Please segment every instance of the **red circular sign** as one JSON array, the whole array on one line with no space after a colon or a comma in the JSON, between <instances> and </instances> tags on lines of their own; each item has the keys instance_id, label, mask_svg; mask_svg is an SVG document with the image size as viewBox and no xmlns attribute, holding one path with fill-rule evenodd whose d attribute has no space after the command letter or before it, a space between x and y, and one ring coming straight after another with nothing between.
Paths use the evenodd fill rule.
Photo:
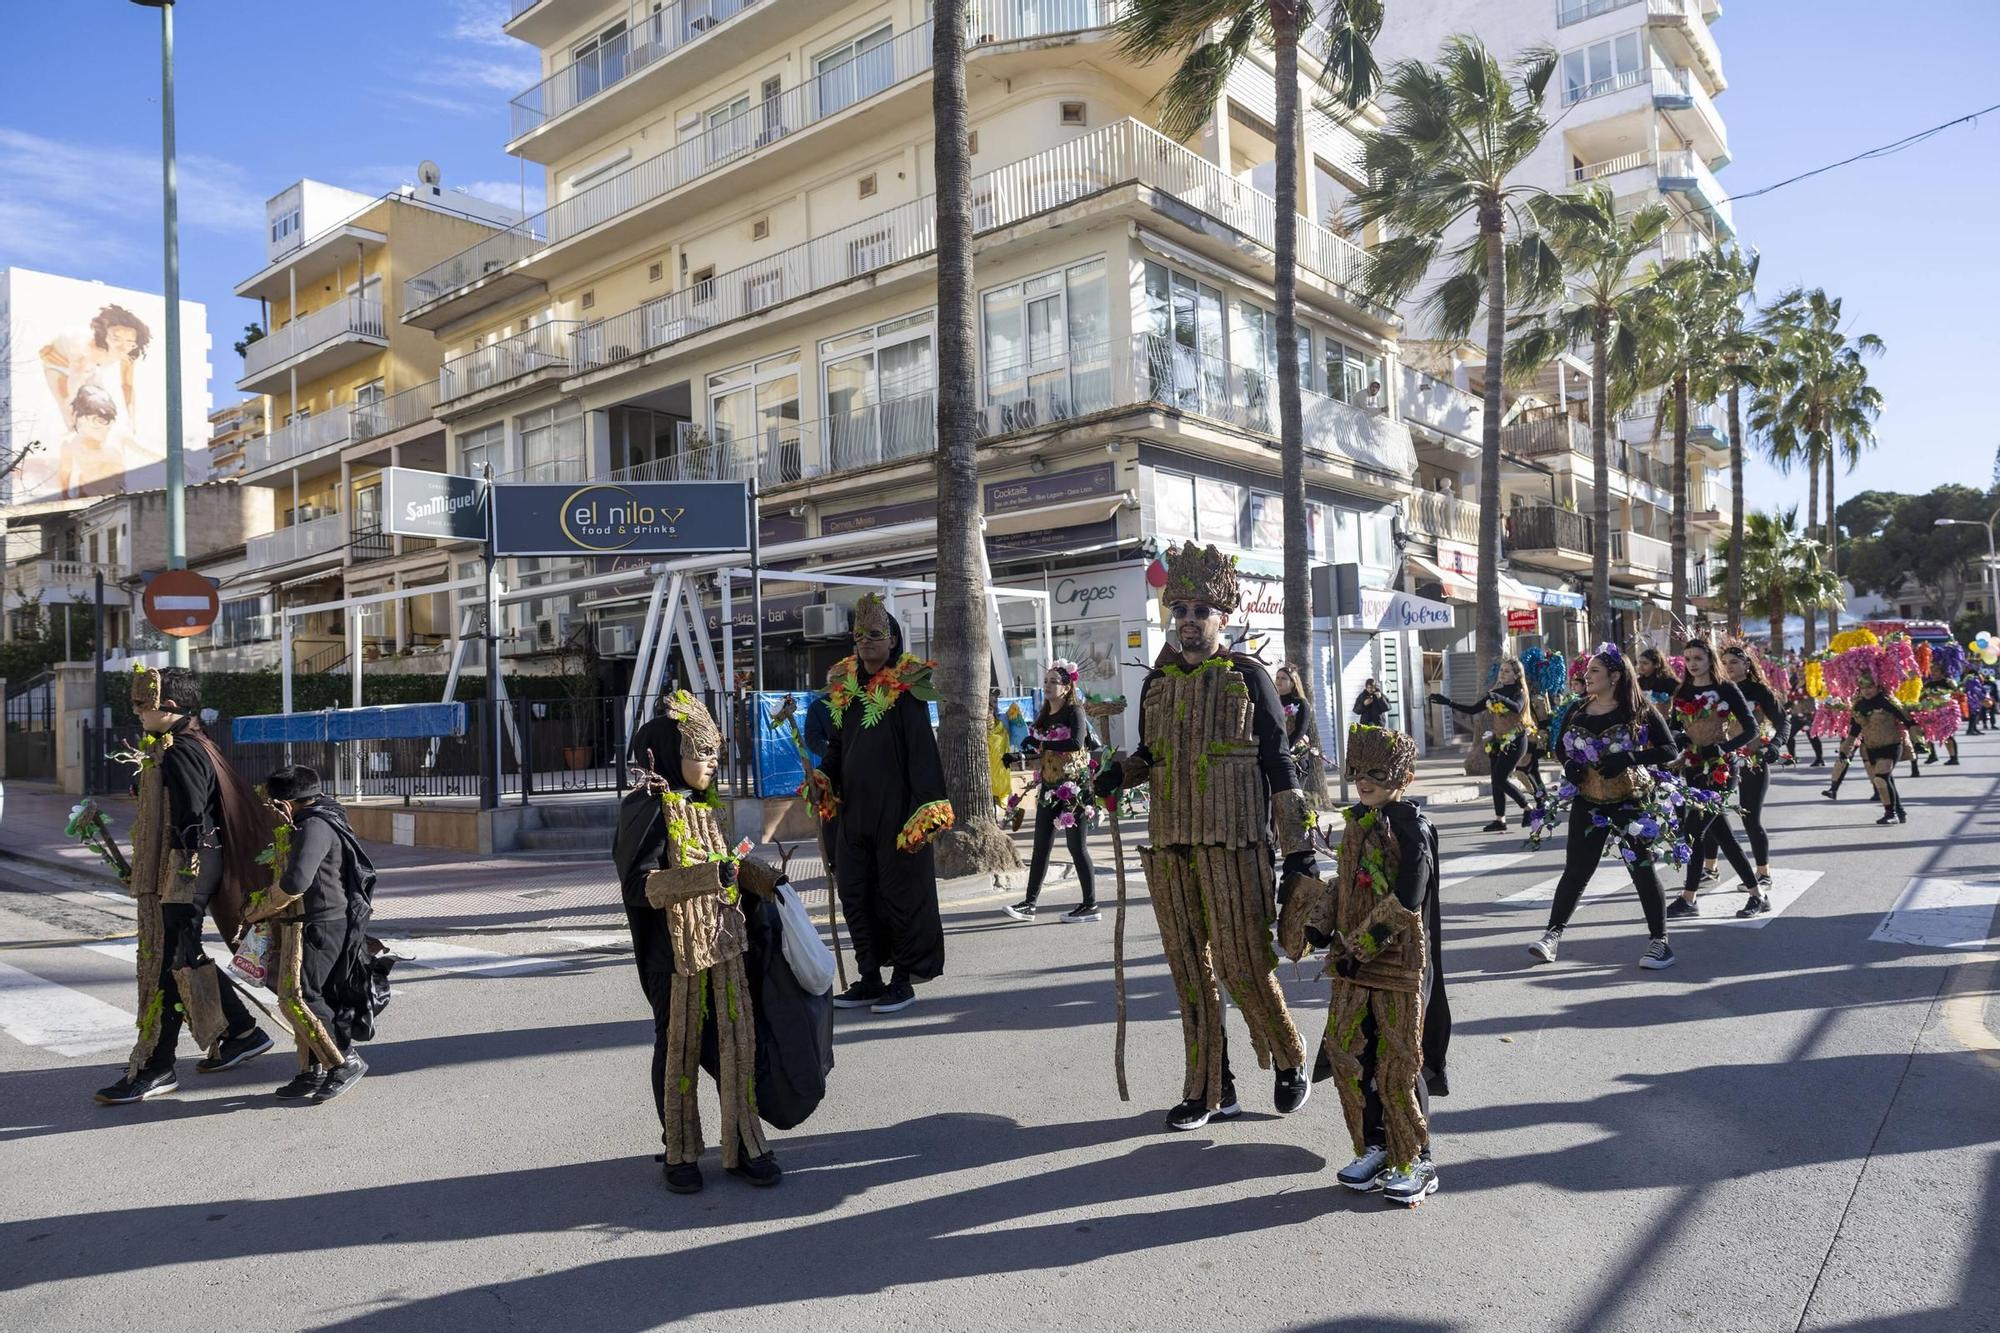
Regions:
<instances>
[{"instance_id":1,"label":"red circular sign","mask_svg":"<svg viewBox=\"0 0 2000 1333\"><path fill-rule=\"evenodd\" d=\"M219 613L219 595L215 584L207 577L189 569L161 571L146 584L142 599L143 610L149 622L166 635L178 637L192 637L211 627Z\"/></svg>"}]
</instances>

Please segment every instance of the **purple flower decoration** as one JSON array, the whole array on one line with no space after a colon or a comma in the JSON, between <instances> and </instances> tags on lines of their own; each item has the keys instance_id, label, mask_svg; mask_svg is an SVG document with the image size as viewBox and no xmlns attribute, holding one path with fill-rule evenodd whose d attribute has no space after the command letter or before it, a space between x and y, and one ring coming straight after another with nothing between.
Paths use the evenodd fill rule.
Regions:
<instances>
[{"instance_id":1,"label":"purple flower decoration","mask_svg":"<svg viewBox=\"0 0 2000 1333\"><path fill-rule=\"evenodd\" d=\"M1639 836L1648 841L1652 840L1658 837L1661 831L1659 823L1650 816L1644 816L1638 822Z\"/></svg>"},{"instance_id":2,"label":"purple flower decoration","mask_svg":"<svg viewBox=\"0 0 2000 1333\"><path fill-rule=\"evenodd\" d=\"M1565 780L1558 785L1558 798L1565 801L1573 800L1577 794L1577 789L1574 784Z\"/></svg>"},{"instance_id":3,"label":"purple flower decoration","mask_svg":"<svg viewBox=\"0 0 2000 1333\"><path fill-rule=\"evenodd\" d=\"M1692 844L1685 841L1675 844L1675 854L1680 861L1684 862L1691 858L1693 851Z\"/></svg>"},{"instance_id":4,"label":"purple flower decoration","mask_svg":"<svg viewBox=\"0 0 2000 1333\"><path fill-rule=\"evenodd\" d=\"M1056 818L1057 827L1067 830L1075 827L1076 821L1074 814L1068 811L1063 811Z\"/></svg>"},{"instance_id":5,"label":"purple flower decoration","mask_svg":"<svg viewBox=\"0 0 2000 1333\"><path fill-rule=\"evenodd\" d=\"M1065 781L1056 788L1055 795L1058 800L1066 803L1074 801L1077 795L1077 789L1074 783Z\"/></svg>"},{"instance_id":6,"label":"purple flower decoration","mask_svg":"<svg viewBox=\"0 0 2000 1333\"><path fill-rule=\"evenodd\" d=\"M1595 828L1603 828L1607 826L1609 822L1608 818L1602 813L1594 812L1591 817L1592 826Z\"/></svg>"},{"instance_id":7,"label":"purple flower decoration","mask_svg":"<svg viewBox=\"0 0 2000 1333\"><path fill-rule=\"evenodd\" d=\"M1629 865L1635 863L1638 858L1637 854L1631 847L1620 847L1619 854L1622 860Z\"/></svg>"}]
</instances>

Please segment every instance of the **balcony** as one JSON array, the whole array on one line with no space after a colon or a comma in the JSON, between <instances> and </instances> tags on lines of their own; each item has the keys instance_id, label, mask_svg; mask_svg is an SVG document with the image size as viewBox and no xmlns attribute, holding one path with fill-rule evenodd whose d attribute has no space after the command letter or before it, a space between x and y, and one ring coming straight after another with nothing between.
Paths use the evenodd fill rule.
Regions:
<instances>
[{"instance_id":1,"label":"balcony","mask_svg":"<svg viewBox=\"0 0 2000 1333\"><path fill-rule=\"evenodd\" d=\"M1610 534L1611 563L1614 570L1640 582L1653 582L1667 579L1672 566L1672 548L1669 542L1631 531L1615 528Z\"/></svg>"},{"instance_id":2,"label":"balcony","mask_svg":"<svg viewBox=\"0 0 2000 1333\"><path fill-rule=\"evenodd\" d=\"M930 256L935 246L935 199L926 196L620 314L581 326L573 341L575 368L581 374L658 352L691 337L888 268ZM1202 211L1268 249L1274 244L1277 205L1271 198L1224 174L1212 163L1134 120L1113 123L1062 145L976 178L972 183L975 233L991 232L1125 183L1150 186ZM1347 241L1302 218L1297 222L1301 269L1348 293L1357 285L1364 252ZM1358 296L1349 296L1362 310L1375 310Z\"/></svg>"},{"instance_id":3,"label":"balcony","mask_svg":"<svg viewBox=\"0 0 2000 1333\"><path fill-rule=\"evenodd\" d=\"M476 393L507 385L550 370L563 370L570 364L569 351L570 333L579 327L575 321L548 321L521 333L446 361L441 368L436 390L439 406Z\"/></svg>"},{"instance_id":4,"label":"balcony","mask_svg":"<svg viewBox=\"0 0 2000 1333\"><path fill-rule=\"evenodd\" d=\"M1441 437L1443 444L1457 452L1477 453L1482 443L1484 406L1481 399L1450 384L1424 373L1405 363L1401 368L1399 401L1403 420Z\"/></svg>"},{"instance_id":5,"label":"balcony","mask_svg":"<svg viewBox=\"0 0 2000 1333\"><path fill-rule=\"evenodd\" d=\"M1554 506L1518 506L1509 511L1506 517L1503 548L1508 554L1531 558L1535 563L1558 569L1583 569L1593 564L1594 526L1591 520L1574 511Z\"/></svg>"},{"instance_id":6,"label":"balcony","mask_svg":"<svg viewBox=\"0 0 2000 1333\"><path fill-rule=\"evenodd\" d=\"M277 428L269 434L246 443L243 480L256 484L276 485L286 479L277 474L263 475L276 468L301 468L320 460L330 461L335 452L351 439L352 415L350 407L342 405L319 415L298 418Z\"/></svg>"},{"instance_id":7,"label":"balcony","mask_svg":"<svg viewBox=\"0 0 2000 1333\"><path fill-rule=\"evenodd\" d=\"M497 302L544 286L549 267L543 260L558 247L571 246L577 260L607 254L631 240L655 237L662 226L691 215L714 195L686 188L754 159L772 177L824 150L803 132L838 118L887 116L883 95L902 89L914 93L931 71L931 28L926 23L744 111L567 198L409 279L405 287L405 322L433 330ZM1124 0L1003 0L990 18L976 19L978 45L968 57L982 61L1020 41L1054 32L1039 20L1065 19L1088 28L1104 26L1119 12ZM809 6L761 0L758 8L809 10Z\"/></svg>"},{"instance_id":8,"label":"balcony","mask_svg":"<svg viewBox=\"0 0 2000 1333\"><path fill-rule=\"evenodd\" d=\"M308 561L319 563L337 562L347 544L346 517L338 512L322 515L249 539L246 544L246 564L262 573L277 567Z\"/></svg>"},{"instance_id":9,"label":"balcony","mask_svg":"<svg viewBox=\"0 0 2000 1333\"><path fill-rule=\"evenodd\" d=\"M29 557L15 562L6 572L6 590L18 603L33 599L45 605L86 604L94 601L95 578L100 572L105 580L105 600L107 605L126 605L129 598L118 582L124 571L114 563L99 564L81 560L57 557Z\"/></svg>"},{"instance_id":10,"label":"balcony","mask_svg":"<svg viewBox=\"0 0 2000 1333\"><path fill-rule=\"evenodd\" d=\"M1681 194L1697 209L1705 213L1724 236L1734 236L1733 217L1728 196L1706 164L1691 151L1673 150L1660 153L1657 164L1659 187L1664 192Z\"/></svg>"},{"instance_id":11,"label":"balcony","mask_svg":"<svg viewBox=\"0 0 2000 1333\"><path fill-rule=\"evenodd\" d=\"M1434 538L1472 544L1477 544L1480 513L1480 504L1435 491L1417 491L1410 496L1408 510L1409 521L1414 528Z\"/></svg>"},{"instance_id":12,"label":"balcony","mask_svg":"<svg viewBox=\"0 0 2000 1333\"><path fill-rule=\"evenodd\" d=\"M1659 440L1670 442L1674 435L1673 405L1671 395L1664 389L1654 389L1637 396L1620 414L1620 435L1630 443L1650 442L1657 427ZM1690 402L1688 441L1693 448L1711 450L1724 459L1729 448L1726 424L1714 403Z\"/></svg>"},{"instance_id":13,"label":"balcony","mask_svg":"<svg viewBox=\"0 0 2000 1333\"><path fill-rule=\"evenodd\" d=\"M1709 28L1701 0L1647 0L1648 16L1652 26L1672 34L1675 40L1686 48L1686 54L1700 65L1709 83L1719 91L1727 88L1720 51Z\"/></svg>"},{"instance_id":14,"label":"balcony","mask_svg":"<svg viewBox=\"0 0 2000 1333\"><path fill-rule=\"evenodd\" d=\"M357 442L397 432L418 424L435 421L435 408L439 402L439 381L434 380L354 408L352 434Z\"/></svg>"},{"instance_id":15,"label":"balcony","mask_svg":"<svg viewBox=\"0 0 2000 1333\"><path fill-rule=\"evenodd\" d=\"M269 393L283 390L294 371L301 380L315 380L388 346L382 302L351 297L301 317L249 345L244 354L244 374L236 383L245 392Z\"/></svg>"},{"instance_id":16,"label":"balcony","mask_svg":"<svg viewBox=\"0 0 2000 1333\"><path fill-rule=\"evenodd\" d=\"M1718 165L1726 164L1730 158L1725 123L1700 80L1692 77L1688 69L1661 64L1652 69L1653 101L1656 108L1669 112L1688 112L1693 114L1669 118L1681 137L1689 141L1704 161Z\"/></svg>"},{"instance_id":17,"label":"balcony","mask_svg":"<svg viewBox=\"0 0 2000 1333\"><path fill-rule=\"evenodd\" d=\"M429 550L437 545L436 539L420 537L401 537L401 551L396 548L397 537L384 531L379 520L367 521L357 519L352 536L351 548L353 560L356 564Z\"/></svg>"}]
</instances>

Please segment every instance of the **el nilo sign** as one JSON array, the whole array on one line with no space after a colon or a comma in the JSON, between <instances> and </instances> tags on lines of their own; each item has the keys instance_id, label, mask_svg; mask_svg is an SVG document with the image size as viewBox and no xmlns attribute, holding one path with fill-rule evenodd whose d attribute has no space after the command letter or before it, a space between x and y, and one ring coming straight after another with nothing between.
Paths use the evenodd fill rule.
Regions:
<instances>
[{"instance_id":1,"label":"el nilo sign","mask_svg":"<svg viewBox=\"0 0 2000 1333\"><path fill-rule=\"evenodd\" d=\"M640 554L666 556L749 550L750 544L750 509L748 481L590 483L578 484L517 483L493 487L496 553L500 555L597 555Z\"/></svg>"}]
</instances>

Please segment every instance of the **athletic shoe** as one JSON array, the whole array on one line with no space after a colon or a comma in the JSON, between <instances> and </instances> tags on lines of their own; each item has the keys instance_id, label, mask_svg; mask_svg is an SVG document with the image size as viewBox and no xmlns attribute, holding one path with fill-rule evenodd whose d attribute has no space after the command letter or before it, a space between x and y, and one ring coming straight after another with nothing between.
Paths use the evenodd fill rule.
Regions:
<instances>
[{"instance_id":1,"label":"athletic shoe","mask_svg":"<svg viewBox=\"0 0 2000 1333\"><path fill-rule=\"evenodd\" d=\"M1381 1188L1388 1173L1387 1149L1379 1145L1371 1145L1361 1155L1337 1172L1336 1179L1344 1187L1361 1193L1373 1192Z\"/></svg>"},{"instance_id":2,"label":"athletic shoe","mask_svg":"<svg viewBox=\"0 0 2000 1333\"><path fill-rule=\"evenodd\" d=\"M679 1194L693 1194L702 1191L704 1181L697 1163L684 1163L666 1166L664 1172L664 1183L667 1190Z\"/></svg>"},{"instance_id":3,"label":"athletic shoe","mask_svg":"<svg viewBox=\"0 0 2000 1333\"><path fill-rule=\"evenodd\" d=\"M316 1105L330 1101L351 1089L366 1074L368 1066L358 1055L350 1054L340 1064L329 1069L319 1088L310 1099Z\"/></svg>"},{"instance_id":4,"label":"athletic shoe","mask_svg":"<svg viewBox=\"0 0 2000 1333\"><path fill-rule=\"evenodd\" d=\"M1837 788L1830 787L1822 790L1821 795L1826 798L1832 800L1838 800L1838 795Z\"/></svg>"},{"instance_id":5,"label":"athletic shoe","mask_svg":"<svg viewBox=\"0 0 2000 1333\"><path fill-rule=\"evenodd\" d=\"M1895 813L1896 817L1896 821L1900 824L1907 822L1907 812L1899 805Z\"/></svg>"},{"instance_id":6,"label":"athletic shoe","mask_svg":"<svg viewBox=\"0 0 2000 1333\"><path fill-rule=\"evenodd\" d=\"M1230 1119L1241 1113L1233 1084L1225 1083L1221 1104L1211 1110L1202 1098L1189 1099L1179 1104L1168 1114L1167 1127L1174 1130L1187 1131L1201 1128L1215 1118Z\"/></svg>"},{"instance_id":7,"label":"athletic shoe","mask_svg":"<svg viewBox=\"0 0 2000 1333\"><path fill-rule=\"evenodd\" d=\"M870 1007L885 995L888 988L878 977L864 977L859 979L831 1001L834 1008L851 1009Z\"/></svg>"},{"instance_id":8,"label":"athletic shoe","mask_svg":"<svg viewBox=\"0 0 2000 1333\"><path fill-rule=\"evenodd\" d=\"M1666 912L1667 917L1693 917L1699 915L1699 910L1696 902L1689 900L1683 896L1677 896L1667 905Z\"/></svg>"},{"instance_id":9,"label":"athletic shoe","mask_svg":"<svg viewBox=\"0 0 2000 1333\"><path fill-rule=\"evenodd\" d=\"M178 1087L177 1075L170 1067L162 1071L141 1071L135 1076L126 1074L113 1084L96 1092L95 1101L106 1105L121 1105L132 1104L174 1093Z\"/></svg>"},{"instance_id":10,"label":"athletic shoe","mask_svg":"<svg viewBox=\"0 0 2000 1333\"><path fill-rule=\"evenodd\" d=\"M1956 755L1945 760L1944 766L1958 766L1960 762Z\"/></svg>"},{"instance_id":11,"label":"athletic shoe","mask_svg":"<svg viewBox=\"0 0 2000 1333\"><path fill-rule=\"evenodd\" d=\"M1701 874L1698 882L1705 885L1719 881L1719 867L1711 865L1705 868Z\"/></svg>"},{"instance_id":12,"label":"athletic shoe","mask_svg":"<svg viewBox=\"0 0 2000 1333\"><path fill-rule=\"evenodd\" d=\"M1772 877L1767 873L1757 875L1755 881L1758 891L1768 890L1772 885Z\"/></svg>"},{"instance_id":13,"label":"athletic shoe","mask_svg":"<svg viewBox=\"0 0 2000 1333\"><path fill-rule=\"evenodd\" d=\"M756 1187L771 1187L779 1184L782 1174L773 1152L767 1152L759 1156L742 1160L738 1166L725 1168L728 1174L744 1180Z\"/></svg>"},{"instance_id":14,"label":"athletic shoe","mask_svg":"<svg viewBox=\"0 0 2000 1333\"><path fill-rule=\"evenodd\" d=\"M315 1062L303 1068L288 1082L275 1090L274 1096L281 1099L294 1100L307 1098L317 1092L325 1076L325 1070Z\"/></svg>"},{"instance_id":15,"label":"athletic shoe","mask_svg":"<svg viewBox=\"0 0 2000 1333\"><path fill-rule=\"evenodd\" d=\"M1101 913L1098 907L1093 904L1081 904L1058 918L1060 922L1066 924L1091 923L1101 921Z\"/></svg>"},{"instance_id":16,"label":"athletic shoe","mask_svg":"<svg viewBox=\"0 0 2000 1333\"><path fill-rule=\"evenodd\" d=\"M1897 814L1893 811L1885 811L1884 815L1879 818L1874 822L1879 825L1885 825L1892 824L1897 822Z\"/></svg>"},{"instance_id":17,"label":"athletic shoe","mask_svg":"<svg viewBox=\"0 0 2000 1333\"><path fill-rule=\"evenodd\" d=\"M1673 966L1676 961L1676 957L1666 939L1656 939L1651 941L1639 964L1643 968L1650 970L1660 970Z\"/></svg>"},{"instance_id":18,"label":"athletic shoe","mask_svg":"<svg viewBox=\"0 0 2000 1333\"><path fill-rule=\"evenodd\" d=\"M913 1004L916 997L913 985L907 980L899 979L892 982L880 997L870 1007L871 1012L877 1014L887 1014L901 1011Z\"/></svg>"},{"instance_id":19,"label":"athletic shoe","mask_svg":"<svg viewBox=\"0 0 2000 1333\"><path fill-rule=\"evenodd\" d=\"M1509 825L1505 819L1496 819L1483 826L1482 831L1488 833L1503 833L1509 831Z\"/></svg>"},{"instance_id":20,"label":"athletic shoe","mask_svg":"<svg viewBox=\"0 0 2000 1333\"><path fill-rule=\"evenodd\" d=\"M1768 896L1760 894L1753 894L1748 900L1743 908L1739 909L1735 915L1739 918L1749 918L1771 912L1771 904Z\"/></svg>"},{"instance_id":21,"label":"athletic shoe","mask_svg":"<svg viewBox=\"0 0 2000 1333\"><path fill-rule=\"evenodd\" d=\"M1035 918L1037 910L1037 903L1032 899L1027 899L1020 903L1007 906L1003 910L1007 915L1017 920L1032 922Z\"/></svg>"},{"instance_id":22,"label":"athletic shoe","mask_svg":"<svg viewBox=\"0 0 2000 1333\"><path fill-rule=\"evenodd\" d=\"M1557 959L1562 934L1555 930L1545 930L1539 939L1528 946L1528 951L1542 962L1554 963Z\"/></svg>"},{"instance_id":23,"label":"athletic shoe","mask_svg":"<svg viewBox=\"0 0 2000 1333\"><path fill-rule=\"evenodd\" d=\"M1520 822L1520 827L1525 830L1531 827L1533 812L1533 808L1524 808L1521 813Z\"/></svg>"},{"instance_id":24,"label":"athletic shoe","mask_svg":"<svg viewBox=\"0 0 2000 1333\"><path fill-rule=\"evenodd\" d=\"M227 1037L222 1041L214 1054L196 1062L196 1072L204 1074L218 1072L236 1067L270 1050L273 1044L271 1038L260 1029L254 1028L242 1036Z\"/></svg>"},{"instance_id":25,"label":"athletic shoe","mask_svg":"<svg viewBox=\"0 0 2000 1333\"><path fill-rule=\"evenodd\" d=\"M1310 1095L1311 1083L1301 1068L1277 1070L1274 1083L1274 1108L1281 1114L1291 1114L1304 1106Z\"/></svg>"},{"instance_id":26,"label":"athletic shoe","mask_svg":"<svg viewBox=\"0 0 2000 1333\"><path fill-rule=\"evenodd\" d=\"M1406 1170L1398 1169L1390 1171L1383 1181L1383 1194L1385 1201L1409 1207L1415 1207L1439 1188L1437 1169L1429 1158L1421 1158Z\"/></svg>"}]
</instances>

